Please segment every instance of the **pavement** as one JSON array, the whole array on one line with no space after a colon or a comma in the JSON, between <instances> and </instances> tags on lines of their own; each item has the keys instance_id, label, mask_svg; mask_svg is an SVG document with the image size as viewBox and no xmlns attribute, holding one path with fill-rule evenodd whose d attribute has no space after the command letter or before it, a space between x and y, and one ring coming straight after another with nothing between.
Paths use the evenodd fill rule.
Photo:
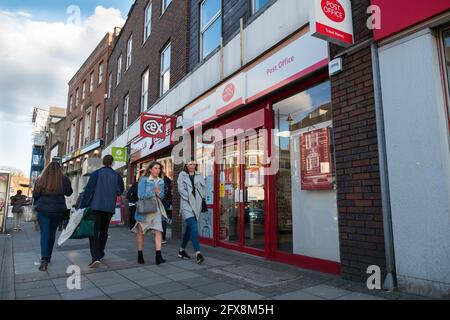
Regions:
<instances>
[{"instance_id":1,"label":"pavement","mask_svg":"<svg viewBox=\"0 0 450 320\"><path fill-rule=\"evenodd\" d=\"M39 232L35 231L32 223L22 223L23 231L0 235L0 300L204 300L372 300L427 299L424 297L381 290L369 290L362 284L349 281L330 275L307 270L220 248L203 246L202 250L206 261L200 266L193 260L182 260L177 257L180 242L175 239L169 239L168 243L163 245L163 257L168 261L161 265L155 265L154 249L151 236L147 236L144 251L145 264L140 266L137 262L136 235L131 233L127 227L111 226L109 234L106 255L99 269L91 269L87 266L91 260L88 240L69 240L59 248L56 244L53 256L47 272L38 271L40 256ZM71 275L66 268L73 265L79 266L81 273L81 289L68 290L67 281ZM12 219L8 220L8 230L12 230ZM194 256L192 247L187 252Z\"/></svg>"}]
</instances>

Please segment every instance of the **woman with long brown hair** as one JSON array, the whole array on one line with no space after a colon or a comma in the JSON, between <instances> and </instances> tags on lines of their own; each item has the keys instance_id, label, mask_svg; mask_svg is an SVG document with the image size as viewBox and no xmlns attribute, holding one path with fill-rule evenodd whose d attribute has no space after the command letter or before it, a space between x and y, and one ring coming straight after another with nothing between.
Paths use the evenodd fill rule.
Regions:
<instances>
[{"instance_id":1,"label":"woman with long brown hair","mask_svg":"<svg viewBox=\"0 0 450 320\"><path fill-rule=\"evenodd\" d=\"M51 162L44 170L36 182L33 192L34 203L38 221L40 226L41 244L41 263L39 267L39 271L47 271L48 263L50 262L56 236L56 231L59 225L62 220L67 209L65 201L65 196L70 196L73 192L70 181L67 177L63 175L61 166L56 162Z\"/></svg>"}]
</instances>

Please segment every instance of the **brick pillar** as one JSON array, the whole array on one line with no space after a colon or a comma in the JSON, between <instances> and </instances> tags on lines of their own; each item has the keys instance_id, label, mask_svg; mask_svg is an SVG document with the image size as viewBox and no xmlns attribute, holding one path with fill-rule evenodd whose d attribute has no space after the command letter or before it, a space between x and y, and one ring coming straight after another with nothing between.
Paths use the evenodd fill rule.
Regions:
<instances>
[{"instance_id":1,"label":"brick pillar","mask_svg":"<svg viewBox=\"0 0 450 320\"><path fill-rule=\"evenodd\" d=\"M183 164L174 164L174 173L173 177L174 177L173 183L172 194L172 202L173 208L172 217L173 215L172 224L172 237L176 239L181 239L182 235L182 217L179 215L180 211L180 196L178 190L177 180L180 173L183 169Z\"/></svg>"},{"instance_id":2,"label":"brick pillar","mask_svg":"<svg viewBox=\"0 0 450 320\"><path fill-rule=\"evenodd\" d=\"M338 212L340 243L341 271L344 278L357 281L366 281L367 277L366 270L369 265L377 265L382 269L383 278L386 273L382 209L381 200L377 136L371 53L370 47L368 43L360 48L343 55L343 72L331 77L333 117L335 147L338 202ZM370 0L352 1L355 39L355 44L361 43L366 40L373 38L371 30L367 28L366 23L368 16L365 11L370 4ZM330 45L330 55L332 59L344 48Z\"/></svg>"}]
</instances>

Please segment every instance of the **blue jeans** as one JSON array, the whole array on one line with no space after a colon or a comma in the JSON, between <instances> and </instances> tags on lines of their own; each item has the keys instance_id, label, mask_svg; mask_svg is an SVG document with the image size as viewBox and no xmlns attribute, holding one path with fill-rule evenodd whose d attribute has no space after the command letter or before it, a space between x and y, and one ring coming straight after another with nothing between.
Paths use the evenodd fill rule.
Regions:
<instances>
[{"instance_id":1,"label":"blue jeans","mask_svg":"<svg viewBox=\"0 0 450 320\"><path fill-rule=\"evenodd\" d=\"M62 220L62 216L56 215L50 217L45 215L41 213L37 213L37 217L40 227L40 233L41 237L40 241L41 247L41 259L44 260L50 261L55 241L57 229Z\"/></svg>"},{"instance_id":2,"label":"blue jeans","mask_svg":"<svg viewBox=\"0 0 450 320\"><path fill-rule=\"evenodd\" d=\"M186 228L183 239L182 243L181 248L185 249L187 244L191 239L192 243L192 244L196 252L200 251L198 228L197 220L194 216L185 220L186 224Z\"/></svg>"}]
</instances>

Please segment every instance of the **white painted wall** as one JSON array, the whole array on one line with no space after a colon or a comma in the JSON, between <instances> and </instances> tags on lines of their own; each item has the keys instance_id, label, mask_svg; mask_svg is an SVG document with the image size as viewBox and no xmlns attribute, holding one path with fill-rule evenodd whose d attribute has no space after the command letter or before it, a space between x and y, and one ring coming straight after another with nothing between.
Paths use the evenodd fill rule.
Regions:
<instances>
[{"instance_id":1,"label":"white painted wall","mask_svg":"<svg viewBox=\"0 0 450 320\"><path fill-rule=\"evenodd\" d=\"M384 113L386 132L389 178L394 237L395 260L399 283L402 289L423 294L438 295L450 294L450 163L449 138L444 103L444 97L436 39L430 30L425 30L381 48L379 52Z\"/></svg>"}]
</instances>

